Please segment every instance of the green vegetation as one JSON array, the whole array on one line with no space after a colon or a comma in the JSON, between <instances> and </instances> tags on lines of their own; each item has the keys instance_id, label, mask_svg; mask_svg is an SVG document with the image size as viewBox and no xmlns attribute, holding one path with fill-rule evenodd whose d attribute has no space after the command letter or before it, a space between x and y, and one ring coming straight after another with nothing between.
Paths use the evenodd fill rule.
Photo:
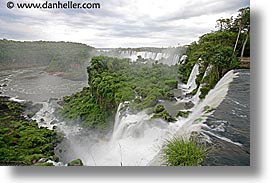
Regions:
<instances>
[{"instance_id":1,"label":"green vegetation","mask_svg":"<svg viewBox=\"0 0 275 183\"><path fill-rule=\"evenodd\" d=\"M97 99L97 103L106 110L115 108L122 102L128 100L128 101L132 100L136 97L140 98L134 101L132 106L139 110L155 106L158 99L170 99L173 95L171 96L170 90L176 88L176 74L177 66L169 66L161 64L145 64L137 62L132 63L127 59L121 59L101 56L99 57L93 57L90 68L88 66L89 84L93 96Z\"/></svg>"},{"instance_id":2,"label":"green vegetation","mask_svg":"<svg viewBox=\"0 0 275 183\"><path fill-rule=\"evenodd\" d=\"M250 56L250 49L250 38L249 34L250 30L250 21L249 17L250 13L250 8L244 8L239 10L239 15L233 21L233 18L227 19L221 19L217 20L217 27L219 27L219 30L201 36L198 42L194 42L187 48L186 52L187 58L185 63L179 65L179 77L182 81L186 83L193 68L196 63L199 64L199 73L196 78L197 88L189 94L195 94L199 87L201 85L201 90L200 99L204 98L208 93L225 74L228 71L235 68L238 68L240 63L237 57ZM207 76L203 77L205 72L207 72Z\"/></svg>"},{"instance_id":3,"label":"green vegetation","mask_svg":"<svg viewBox=\"0 0 275 183\"><path fill-rule=\"evenodd\" d=\"M103 129L109 126L109 121L112 121L118 106L121 102L130 101L130 105L133 111L139 111L150 107L154 107L160 99L169 99L173 98L173 93L169 92L173 89L177 88L177 71L177 66L169 66L161 64L156 64L132 63L127 59L120 59L111 57L97 56L99 57L92 57L91 64L87 69L89 78L88 81L89 87L80 92L73 95L64 97L64 102L63 107L59 112L62 117L80 122L84 127L99 129ZM165 112L164 118L170 121L172 120Z\"/></svg>"},{"instance_id":4,"label":"green vegetation","mask_svg":"<svg viewBox=\"0 0 275 183\"><path fill-rule=\"evenodd\" d=\"M49 162L44 162L46 163L37 163L33 165L35 166L54 166L53 163Z\"/></svg>"},{"instance_id":5,"label":"green vegetation","mask_svg":"<svg viewBox=\"0 0 275 183\"><path fill-rule=\"evenodd\" d=\"M2 161L3 163L12 161L15 162L20 162L23 164L30 165L36 163L39 159L44 158L49 158L54 156L54 148L57 143L61 140L61 137L55 132L42 127L39 128L37 123L34 121L28 121L23 117L24 107L22 104L15 102L10 101L4 97L0 97L0 165Z\"/></svg>"},{"instance_id":6,"label":"green vegetation","mask_svg":"<svg viewBox=\"0 0 275 183\"><path fill-rule=\"evenodd\" d=\"M176 117L182 116L180 117L188 118L188 117L191 112L192 111L178 111L177 115L176 113Z\"/></svg>"},{"instance_id":7,"label":"green vegetation","mask_svg":"<svg viewBox=\"0 0 275 183\"><path fill-rule=\"evenodd\" d=\"M105 129L108 125L108 121L104 119L107 116L106 111L102 110L98 104L96 102L96 98L92 96L90 91L89 88L85 87L81 92L77 92L71 96L66 96L62 99L64 100L63 108L57 112L62 116L62 117L69 120L69 122L73 123L77 122L81 122L82 126L86 128L97 129Z\"/></svg>"},{"instance_id":8,"label":"green vegetation","mask_svg":"<svg viewBox=\"0 0 275 183\"><path fill-rule=\"evenodd\" d=\"M74 160L68 163L67 165L70 166L83 166L83 162L79 159L75 159L77 160Z\"/></svg>"},{"instance_id":9,"label":"green vegetation","mask_svg":"<svg viewBox=\"0 0 275 183\"><path fill-rule=\"evenodd\" d=\"M204 107L203 111L207 113L209 113L215 110L215 108L207 105L205 106Z\"/></svg>"},{"instance_id":10,"label":"green vegetation","mask_svg":"<svg viewBox=\"0 0 275 183\"><path fill-rule=\"evenodd\" d=\"M173 122L177 120L169 114L165 109L164 106L159 104L160 105L155 106L154 109L155 114L151 117L154 118L161 118L167 121L168 122Z\"/></svg>"},{"instance_id":11,"label":"green vegetation","mask_svg":"<svg viewBox=\"0 0 275 183\"><path fill-rule=\"evenodd\" d=\"M197 144L197 140L189 139L191 140L186 140L181 137L173 137L172 139L166 140L166 141L163 146L162 151L162 157L164 161L165 164L169 166L196 166L201 165L201 164L204 160L206 158L207 152L206 148L201 145Z\"/></svg>"},{"instance_id":12,"label":"green vegetation","mask_svg":"<svg viewBox=\"0 0 275 183\"><path fill-rule=\"evenodd\" d=\"M159 104L154 107L154 111L155 113L159 113L165 110L165 107L162 105Z\"/></svg>"},{"instance_id":13,"label":"green vegetation","mask_svg":"<svg viewBox=\"0 0 275 183\"><path fill-rule=\"evenodd\" d=\"M29 67L43 66L47 66L45 71L52 72L63 72L64 77L69 78L80 80L86 78L86 74L85 71L92 54L96 53L93 47L78 43L64 42L54 42L40 41L32 42L24 41L24 42L2 39L0 42L0 70L9 69Z\"/></svg>"}]
</instances>

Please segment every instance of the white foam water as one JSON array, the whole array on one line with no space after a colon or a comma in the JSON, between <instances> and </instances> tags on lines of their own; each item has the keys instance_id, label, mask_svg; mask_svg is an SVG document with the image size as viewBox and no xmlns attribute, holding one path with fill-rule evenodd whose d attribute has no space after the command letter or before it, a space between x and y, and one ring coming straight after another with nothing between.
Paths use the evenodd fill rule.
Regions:
<instances>
[{"instance_id":1,"label":"white foam water","mask_svg":"<svg viewBox=\"0 0 275 183\"><path fill-rule=\"evenodd\" d=\"M73 136L79 134L82 128L78 124L72 125L67 125L65 121L59 121L59 120L54 114L56 108L53 103L49 102L36 102L43 105L41 109L32 117L32 120L35 120L38 124L39 127L45 127L51 130L55 127L56 130L63 133L65 136L66 137Z\"/></svg>"}]
</instances>

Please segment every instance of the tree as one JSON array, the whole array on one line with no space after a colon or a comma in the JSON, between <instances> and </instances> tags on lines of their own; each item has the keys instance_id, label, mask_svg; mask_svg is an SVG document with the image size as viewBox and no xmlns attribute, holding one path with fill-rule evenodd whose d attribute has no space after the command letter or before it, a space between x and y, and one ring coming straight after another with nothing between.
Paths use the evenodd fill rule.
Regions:
<instances>
[{"instance_id":1,"label":"tree","mask_svg":"<svg viewBox=\"0 0 275 183\"><path fill-rule=\"evenodd\" d=\"M233 24L233 18L232 16L229 18L224 19L222 18L217 20L216 23L218 24L215 26L219 28L219 31L230 30L232 28Z\"/></svg>"},{"instance_id":2,"label":"tree","mask_svg":"<svg viewBox=\"0 0 275 183\"><path fill-rule=\"evenodd\" d=\"M235 53L240 36L242 32L246 35L242 46L241 57L243 57L244 51L246 46L250 31L250 9L251 8L247 7L239 10L239 14L235 20L233 25L234 27L238 27L238 33L235 44L233 53Z\"/></svg>"}]
</instances>

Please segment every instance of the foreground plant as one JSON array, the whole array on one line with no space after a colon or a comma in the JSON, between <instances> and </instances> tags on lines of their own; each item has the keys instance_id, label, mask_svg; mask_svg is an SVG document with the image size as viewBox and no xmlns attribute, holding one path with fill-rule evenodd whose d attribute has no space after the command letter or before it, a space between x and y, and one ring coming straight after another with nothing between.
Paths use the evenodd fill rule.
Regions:
<instances>
[{"instance_id":1,"label":"foreground plant","mask_svg":"<svg viewBox=\"0 0 275 183\"><path fill-rule=\"evenodd\" d=\"M166 140L163 146L162 151L162 157L164 161L164 163L168 166L197 166L201 164L204 160L206 158L207 152L206 148L201 145L194 139L186 140L182 137L173 137L173 138Z\"/></svg>"}]
</instances>

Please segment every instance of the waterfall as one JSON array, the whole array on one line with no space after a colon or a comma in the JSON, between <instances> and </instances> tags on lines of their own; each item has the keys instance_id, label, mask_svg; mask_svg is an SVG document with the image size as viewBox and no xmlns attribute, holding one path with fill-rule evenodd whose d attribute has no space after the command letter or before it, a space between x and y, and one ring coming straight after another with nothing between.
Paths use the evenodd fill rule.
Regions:
<instances>
[{"instance_id":1,"label":"waterfall","mask_svg":"<svg viewBox=\"0 0 275 183\"><path fill-rule=\"evenodd\" d=\"M139 52L132 50L124 50L122 51L118 51L119 55L119 57L124 58L128 58L133 62L135 62L137 60L138 56L140 56L144 59L149 59L157 61L159 61L159 63L161 63L169 65L174 65L178 63L180 56L176 54L171 54L163 52L159 52L141 51L137 51Z\"/></svg>"},{"instance_id":2,"label":"waterfall","mask_svg":"<svg viewBox=\"0 0 275 183\"><path fill-rule=\"evenodd\" d=\"M196 82L197 81L195 81L199 72L199 65L197 64L195 64L193 68L189 78L187 84L188 89L191 91L197 87Z\"/></svg>"},{"instance_id":3,"label":"waterfall","mask_svg":"<svg viewBox=\"0 0 275 183\"><path fill-rule=\"evenodd\" d=\"M115 139L119 136L121 135L117 133L119 132L117 131L122 131L117 129L120 128L121 128L121 123L120 125L121 119L121 109L124 105L124 103L120 103L117 110L115 117L115 122L113 130L113 135L112 139Z\"/></svg>"},{"instance_id":4,"label":"waterfall","mask_svg":"<svg viewBox=\"0 0 275 183\"><path fill-rule=\"evenodd\" d=\"M97 166L120 166L121 164L124 166L145 166L158 152L164 139L169 135L169 131L170 125L166 122L160 119L149 119L152 117L144 112L146 111L142 111L136 114L127 114L121 118L121 120L117 126L114 130L111 139L107 141L91 144L89 149L89 153L83 156L79 157L88 165L93 165L95 164L90 155L88 155L92 153L95 160Z\"/></svg>"},{"instance_id":5,"label":"waterfall","mask_svg":"<svg viewBox=\"0 0 275 183\"><path fill-rule=\"evenodd\" d=\"M172 62L170 65L174 65L178 63L179 59L179 55L174 55Z\"/></svg>"},{"instance_id":6,"label":"waterfall","mask_svg":"<svg viewBox=\"0 0 275 183\"><path fill-rule=\"evenodd\" d=\"M197 64L196 63L193 67L193 68L188 79L187 84L181 84L179 87L179 88L184 90L184 93L188 93L194 90L194 88L195 90L197 86L196 81L197 76L199 72L199 65Z\"/></svg>"},{"instance_id":7,"label":"waterfall","mask_svg":"<svg viewBox=\"0 0 275 183\"><path fill-rule=\"evenodd\" d=\"M218 107L225 97L228 91L229 84L231 83L236 76L236 75L233 70L231 70L218 82L214 88L214 89L210 90L204 100L199 103L196 103L191 113L188 118L183 118L179 117L174 127L175 127L173 135L177 136L181 136L187 139L192 135L192 132L196 132L200 133L203 132L202 135L204 135L204 139L209 142L211 142L210 138L207 134L207 133L221 139L222 140L229 142L236 145L241 145L237 142L234 142L229 139L225 137L221 137L212 133L208 131L202 130L202 127L207 126L203 123L207 118L207 117L213 113L207 113L204 109L205 106L211 106L209 107L214 108ZM160 166L161 164L161 157L160 152L156 154L156 155L149 163L148 161L148 165ZM196 97L195 95L193 98Z\"/></svg>"},{"instance_id":8,"label":"waterfall","mask_svg":"<svg viewBox=\"0 0 275 183\"><path fill-rule=\"evenodd\" d=\"M199 131L203 125L203 121L207 118L207 115L204 115L204 108L205 106L209 106L212 108L216 108L222 102L226 95L228 90L229 85L233 80L234 77L236 77L233 70L231 70L218 82L214 88L214 89L210 90L204 100L196 105L193 110L187 121L185 120L187 119L182 119L178 121L181 125L180 124L178 131L177 129L177 134L187 136L187 137L191 135L192 131Z\"/></svg>"},{"instance_id":9,"label":"waterfall","mask_svg":"<svg viewBox=\"0 0 275 183\"><path fill-rule=\"evenodd\" d=\"M200 99L199 96L201 93L200 88L201 90L201 85L200 85L197 92L192 98L190 101L191 101L195 104L197 104L198 103ZM210 64L206 69L205 74L204 72L203 78L205 78L210 71L212 67Z\"/></svg>"},{"instance_id":10,"label":"waterfall","mask_svg":"<svg viewBox=\"0 0 275 183\"><path fill-rule=\"evenodd\" d=\"M116 130L120 122L120 114L121 112L120 111L123 106L123 103L120 103L117 110L115 117L114 132Z\"/></svg>"},{"instance_id":11,"label":"waterfall","mask_svg":"<svg viewBox=\"0 0 275 183\"><path fill-rule=\"evenodd\" d=\"M185 63L187 56L188 55L182 55L179 61L183 64Z\"/></svg>"}]
</instances>

